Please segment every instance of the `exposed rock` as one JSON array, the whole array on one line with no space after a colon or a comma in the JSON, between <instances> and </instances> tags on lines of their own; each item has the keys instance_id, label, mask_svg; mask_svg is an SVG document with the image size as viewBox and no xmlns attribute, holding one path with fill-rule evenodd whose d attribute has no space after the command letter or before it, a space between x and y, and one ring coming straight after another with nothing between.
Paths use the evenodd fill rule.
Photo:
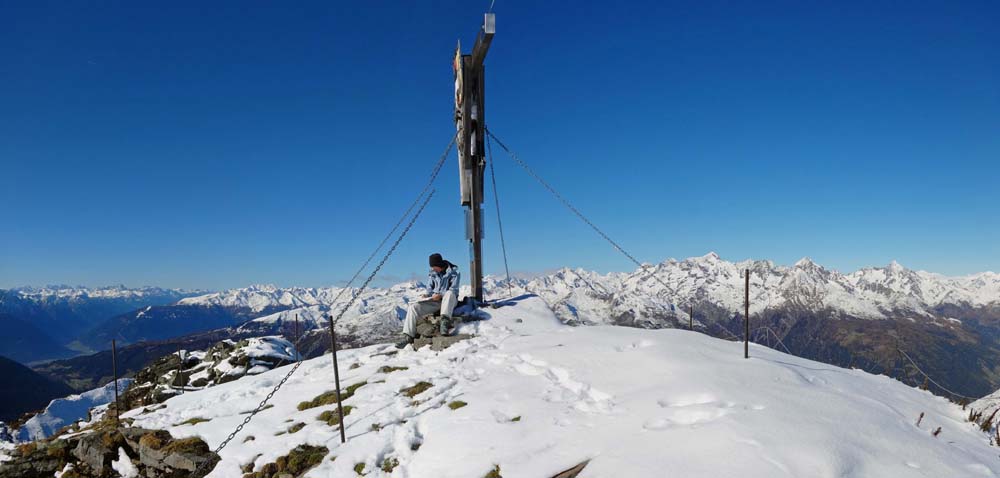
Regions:
<instances>
[{"instance_id":1,"label":"exposed rock","mask_svg":"<svg viewBox=\"0 0 1000 478\"><path fill-rule=\"evenodd\" d=\"M0 478L51 478L56 472L66 469L68 463L72 468L61 476L65 478L110 478L117 475L111 468L111 461L118 459L118 449L122 448L138 468L142 478L177 478L195 476L191 473L205 462L210 462L206 470L211 470L218 458L200 438L194 437L175 440L167 431L136 428L124 428L120 430L106 426L108 422L102 422L95 428L75 436L33 442L20 447L8 462L0 463Z\"/></svg>"},{"instance_id":2,"label":"exposed rock","mask_svg":"<svg viewBox=\"0 0 1000 478\"><path fill-rule=\"evenodd\" d=\"M473 336L466 334L458 334L451 336L437 336L430 338L420 338L415 340L413 344L414 349L419 349L425 346L430 346L431 350L436 351L441 351L461 341L471 338Z\"/></svg>"},{"instance_id":3,"label":"exposed rock","mask_svg":"<svg viewBox=\"0 0 1000 478\"><path fill-rule=\"evenodd\" d=\"M299 445L293 449L286 455L278 457L275 462L263 464L259 472L246 471L243 478L298 478L320 463L329 451L326 447L320 447L305 445Z\"/></svg>"},{"instance_id":4,"label":"exposed rock","mask_svg":"<svg viewBox=\"0 0 1000 478\"><path fill-rule=\"evenodd\" d=\"M72 453L79 461L85 464L92 470L102 470L106 467L110 467L111 461L116 459L118 455L117 448L126 444L124 438L117 430L112 430L98 433L90 433L80 436L76 446Z\"/></svg>"},{"instance_id":5,"label":"exposed rock","mask_svg":"<svg viewBox=\"0 0 1000 478\"><path fill-rule=\"evenodd\" d=\"M190 351L182 350L162 357L137 373L133 384L123 395L122 402L125 409L161 403L188 390L205 388L236 380L246 375L258 374L298 359L299 355L291 343L279 337L260 337L244 339L239 341L223 340L202 351Z\"/></svg>"}]
</instances>

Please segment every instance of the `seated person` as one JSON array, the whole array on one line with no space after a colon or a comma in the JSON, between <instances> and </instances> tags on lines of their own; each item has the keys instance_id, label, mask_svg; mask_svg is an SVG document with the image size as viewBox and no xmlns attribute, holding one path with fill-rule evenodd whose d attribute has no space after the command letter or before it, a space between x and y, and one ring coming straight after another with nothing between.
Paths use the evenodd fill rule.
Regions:
<instances>
[{"instance_id":1,"label":"seated person","mask_svg":"<svg viewBox=\"0 0 1000 478\"><path fill-rule=\"evenodd\" d=\"M412 344L417 334L416 330L417 322L425 316L440 312L441 317L439 328L441 335L449 335L452 325L452 314L457 302L458 296L460 275L455 265L442 258L441 254L435 253L429 256L430 273L424 300L414 302L409 305L403 326L403 338L396 344L397 348L404 348L407 344Z\"/></svg>"}]
</instances>

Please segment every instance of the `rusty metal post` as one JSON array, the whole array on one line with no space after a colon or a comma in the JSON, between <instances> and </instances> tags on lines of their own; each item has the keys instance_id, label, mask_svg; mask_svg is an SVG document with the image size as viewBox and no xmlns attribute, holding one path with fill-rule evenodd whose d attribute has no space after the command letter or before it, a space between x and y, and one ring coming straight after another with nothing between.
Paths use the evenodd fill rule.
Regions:
<instances>
[{"instance_id":1,"label":"rusty metal post","mask_svg":"<svg viewBox=\"0 0 1000 478\"><path fill-rule=\"evenodd\" d=\"M116 343L114 339L112 341L112 353L113 371L115 395L115 410L116 426L120 428L120 409L119 396L118 381L116 353Z\"/></svg>"},{"instance_id":2,"label":"rusty metal post","mask_svg":"<svg viewBox=\"0 0 1000 478\"><path fill-rule=\"evenodd\" d=\"M302 358L301 353L298 348L299 346L299 316L297 312L295 315L295 330L294 334L295 338L294 345L298 360L296 360L300 362Z\"/></svg>"},{"instance_id":3,"label":"rusty metal post","mask_svg":"<svg viewBox=\"0 0 1000 478\"><path fill-rule=\"evenodd\" d=\"M346 443L345 424L345 419L343 411L339 374L339 370L337 357L336 336L332 316L327 316L330 324L331 343L335 380L335 385L337 400L337 405L340 424L340 429L341 443Z\"/></svg>"},{"instance_id":4,"label":"rusty metal post","mask_svg":"<svg viewBox=\"0 0 1000 478\"><path fill-rule=\"evenodd\" d=\"M174 380L180 382L181 391L182 395L187 384L181 381L183 365L183 357L182 359L180 344L177 344L177 353L179 364L178 362L177 375Z\"/></svg>"},{"instance_id":5,"label":"rusty metal post","mask_svg":"<svg viewBox=\"0 0 1000 478\"><path fill-rule=\"evenodd\" d=\"M750 328L749 323L749 295L750 273L749 267L745 271L745 332L744 339L745 359L749 358L749 332Z\"/></svg>"}]
</instances>

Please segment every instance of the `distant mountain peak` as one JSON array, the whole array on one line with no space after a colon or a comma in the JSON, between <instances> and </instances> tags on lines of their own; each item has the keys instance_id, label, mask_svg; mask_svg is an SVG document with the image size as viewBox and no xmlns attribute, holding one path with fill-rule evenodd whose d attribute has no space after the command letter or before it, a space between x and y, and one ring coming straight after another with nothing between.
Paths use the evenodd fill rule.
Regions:
<instances>
[{"instance_id":1,"label":"distant mountain peak","mask_svg":"<svg viewBox=\"0 0 1000 478\"><path fill-rule=\"evenodd\" d=\"M798 260L794 265L794 267L801 268L810 268L819 266L811 259L807 256Z\"/></svg>"}]
</instances>

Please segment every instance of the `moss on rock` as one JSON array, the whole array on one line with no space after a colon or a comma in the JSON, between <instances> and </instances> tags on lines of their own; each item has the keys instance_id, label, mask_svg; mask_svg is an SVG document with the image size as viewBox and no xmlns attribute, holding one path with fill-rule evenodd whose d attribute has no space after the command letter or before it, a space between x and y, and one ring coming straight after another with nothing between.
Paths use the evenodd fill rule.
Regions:
<instances>
[{"instance_id":1,"label":"moss on rock","mask_svg":"<svg viewBox=\"0 0 1000 478\"><path fill-rule=\"evenodd\" d=\"M394 457L390 458L385 458L380 466L381 470L387 473L391 473L399 464L399 460Z\"/></svg>"},{"instance_id":2,"label":"moss on rock","mask_svg":"<svg viewBox=\"0 0 1000 478\"><path fill-rule=\"evenodd\" d=\"M412 386L404 388L400 390L400 393L407 397L412 398L429 389L434 386L431 382L421 381Z\"/></svg>"},{"instance_id":3,"label":"moss on rock","mask_svg":"<svg viewBox=\"0 0 1000 478\"><path fill-rule=\"evenodd\" d=\"M338 402L336 390L332 390L323 393L315 397L309 401L304 401L299 403L297 408L301 411L325 405L334 404ZM346 400L353 396L356 391L361 387L368 384L365 382L359 382L361 383L353 384L342 391L340 399L341 401Z\"/></svg>"},{"instance_id":4,"label":"moss on rock","mask_svg":"<svg viewBox=\"0 0 1000 478\"><path fill-rule=\"evenodd\" d=\"M379 368L377 372L386 374L398 371L408 370L408 367L402 366L398 367L390 366L386 365Z\"/></svg>"},{"instance_id":5,"label":"moss on rock","mask_svg":"<svg viewBox=\"0 0 1000 478\"><path fill-rule=\"evenodd\" d=\"M326 423L331 426L338 426L341 422L341 418L338 413L336 409L325 411L318 416L317 419ZM348 404L347 406L343 406L343 410L344 416L350 415L354 408Z\"/></svg>"}]
</instances>

